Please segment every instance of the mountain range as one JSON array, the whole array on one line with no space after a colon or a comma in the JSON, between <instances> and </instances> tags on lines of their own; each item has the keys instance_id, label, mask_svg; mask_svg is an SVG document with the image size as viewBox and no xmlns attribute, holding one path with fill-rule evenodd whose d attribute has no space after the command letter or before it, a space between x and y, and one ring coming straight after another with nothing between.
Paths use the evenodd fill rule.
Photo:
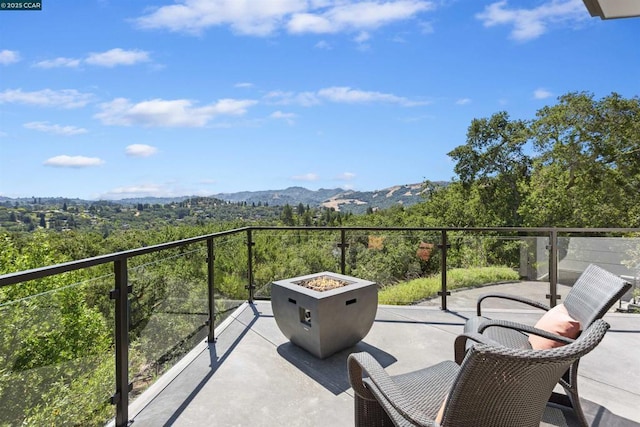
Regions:
<instances>
[{"instance_id":1,"label":"mountain range","mask_svg":"<svg viewBox=\"0 0 640 427\"><path fill-rule=\"evenodd\" d=\"M306 206L333 208L341 212L363 213L370 209L385 209L395 205L409 206L423 201L424 188L422 183L399 185L375 191L363 191L347 190L339 188L311 190L301 187L291 187L280 190L248 191L232 193L222 193L214 194L209 197L232 203L243 203L257 205L282 206L286 205L295 206L302 204ZM85 204L104 203L111 203L125 205L148 204L165 204L184 201L196 196L166 197L146 197L104 201L90 201L57 197L51 197L9 198L0 196L0 203L5 202L24 204L60 203L66 201ZM446 182L437 182L436 185L446 185Z\"/></svg>"},{"instance_id":2,"label":"mountain range","mask_svg":"<svg viewBox=\"0 0 640 427\"><path fill-rule=\"evenodd\" d=\"M294 206L300 204L312 206L320 206L328 208L333 208L339 211L357 213L365 212L369 208L374 209L383 209L399 204L409 206L423 201L423 184L415 184L399 185L375 191L359 191L340 189L327 189L311 190L301 187L292 187L282 190L274 190L216 194L212 196L219 199L232 202L245 202L249 204L289 205Z\"/></svg>"}]
</instances>

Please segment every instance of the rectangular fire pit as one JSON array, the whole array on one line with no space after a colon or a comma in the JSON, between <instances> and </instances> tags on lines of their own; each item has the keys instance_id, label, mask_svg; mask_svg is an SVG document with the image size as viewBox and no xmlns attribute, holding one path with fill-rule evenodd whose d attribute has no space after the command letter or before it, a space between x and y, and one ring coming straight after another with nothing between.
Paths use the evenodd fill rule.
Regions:
<instances>
[{"instance_id":1,"label":"rectangular fire pit","mask_svg":"<svg viewBox=\"0 0 640 427\"><path fill-rule=\"evenodd\" d=\"M339 351L352 346L364 338L373 325L378 304L377 283L331 272L319 273L272 282L271 295L271 304L276 323L283 334L292 342L318 358L323 359Z\"/></svg>"}]
</instances>

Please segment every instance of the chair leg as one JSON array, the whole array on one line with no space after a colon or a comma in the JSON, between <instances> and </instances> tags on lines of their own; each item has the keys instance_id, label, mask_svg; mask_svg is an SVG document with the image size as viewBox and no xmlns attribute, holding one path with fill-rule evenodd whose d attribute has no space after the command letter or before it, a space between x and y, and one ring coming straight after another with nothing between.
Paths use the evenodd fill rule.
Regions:
<instances>
[{"instance_id":1,"label":"chair leg","mask_svg":"<svg viewBox=\"0 0 640 427\"><path fill-rule=\"evenodd\" d=\"M375 400L368 400L356 394L354 395L355 415L355 426L360 427L390 427L394 425L393 423L381 405Z\"/></svg>"},{"instance_id":2,"label":"chair leg","mask_svg":"<svg viewBox=\"0 0 640 427\"><path fill-rule=\"evenodd\" d=\"M590 426L584 414L579 397L577 383L577 370L579 361L576 361L567 371L560 381L560 385L564 388L565 394L561 394L554 392L549 400L551 402L565 407L572 408L575 415L580 423L584 427L588 427Z\"/></svg>"}]
</instances>

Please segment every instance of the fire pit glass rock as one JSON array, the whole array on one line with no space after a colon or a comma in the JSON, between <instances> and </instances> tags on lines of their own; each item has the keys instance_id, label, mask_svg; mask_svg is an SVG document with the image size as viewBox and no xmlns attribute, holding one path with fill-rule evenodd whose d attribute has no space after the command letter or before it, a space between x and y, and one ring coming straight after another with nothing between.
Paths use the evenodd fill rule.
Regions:
<instances>
[{"instance_id":1,"label":"fire pit glass rock","mask_svg":"<svg viewBox=\"0 0 640 427\"><path fill-rule=\"evenodd\" d=\"M277 324L282 333L292 342L322 360L337 352L354 345L363 339L372 327L377 309L378 297L376 283L331 272L324 272L272 282L271 301L273 313Z\"/></svg>"}]
</instances>

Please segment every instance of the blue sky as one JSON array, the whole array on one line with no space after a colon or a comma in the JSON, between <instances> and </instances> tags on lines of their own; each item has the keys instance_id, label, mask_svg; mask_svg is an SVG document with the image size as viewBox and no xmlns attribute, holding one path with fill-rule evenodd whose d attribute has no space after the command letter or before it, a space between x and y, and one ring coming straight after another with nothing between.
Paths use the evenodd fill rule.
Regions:
<instances>
[{"instance_id":1,"label":"blue sky","mask_svg":"<svg viewBox=\"0 0 640 427\"><path fill-rule=\"evenodd\" d=\"M143 196L209 195L228 192L282 189L291 186L377 190L395 185L454 178L453 165L446 153L464 143L470 121L504 110L513 118L533 118L538 109L555 103L558 96L571 91L587 91L599 98L615 92L629 98L640 94L640 19L602 20L590 17L582 0L391 0L369 1L331 0L42 0L42 11L0 11L0 195L10 197L53 196L92 199L115 199Z\"/></svg>"}]
</instances>

